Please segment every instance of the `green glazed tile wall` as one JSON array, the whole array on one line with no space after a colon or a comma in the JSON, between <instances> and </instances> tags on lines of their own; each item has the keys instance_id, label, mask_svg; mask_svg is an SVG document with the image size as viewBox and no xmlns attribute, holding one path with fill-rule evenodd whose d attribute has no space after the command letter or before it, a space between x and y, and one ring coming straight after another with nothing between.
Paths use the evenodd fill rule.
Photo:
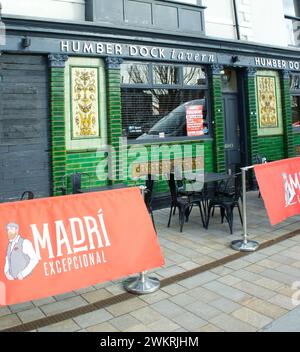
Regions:
<instances>
[{"instance_id":1,"label":"green glazed tile wall","mask_svg":"<svg viewBox=\"0 0 300 352\"><path fill-rule=\"evenodd\" d=\"M131 172L130 167L133 162L137 162L137 156L138 158L138 162L159 161L166 160L164 155L159 154L159 159L152 160L151 150L151 146L147 145L136 145L134 150L132 150L129 153L130 146L123 150L123 175L128 175L130 179L124 180L127 184L132 185L140 185L144 184L144 181L136 180L138 181L132 181L130 176ZM203 145L204 147L204 165L205 171L209 172L213 172L213 142L210 140L196 142L186 141L175 143L166 143L163 145L171 147L178 144L178 150L174 150L175 152L171 154L171 159L182 158L183 148L185 146L191 146L191 153L185 153L186 157L194 157L198 156L196 147ZM155 183L155 193L161 193L168 192L169 189L166 181L162 179ZM128 161L126 164L126 149L128 154ZM161 146L161 144L157 144L157 146Z\"/></svg>"},{"instance_id":2,"label":"green glazed tile wall","mask_svg":"<svg viewBox=\"0 0 300 352\"><path fill-rule=\"evenodd\" d=\"M108 168L104 152L86 151L67 153L65 146L64 77L64 68L51 68L50 74L51 80L51 102L52 150L53 195L61 195L62 177L66 174L70 174L76 172L87 173L91 175L91 187L106 185L108 180L98 180L97 172L102 177ZM283 159L285 155L292 156L296 155L296 146L300 146L300 134L293 133L291 126L291 112L288 79L282 79L283 112L285 127L285 136L257 137L257 116L250 113L257 111L256 102L255 77L248 75L246 81L246 97L249 127L250 154L253 160L258 153L265 155L270 160ZM221 172L225 171L224 134L224 123L220 75L211 75L210 81L212 102L212 116L215 123L214 140L180 142L179 145L193 145L193 151L191 156L195 156L195 145L204 144L205 166L205 171L216 171ZM116 175L121 177L121 181L134 184L127 179L122 179L122 175L127 174L124 168L124 149L119 150L119 139L122 134L120 83L120 73L118 69L107 70L107 84L108 142L123 156L121 163L117 163L115 170ZM168 188L165 181L156 182L156 192L167 192ZM83 187L90 187L88 178L83 177Z\"/></svg>"},{"instance_id":3,"label":"green glazed tile wall","mask_svg":"<svg viewBox=\"0 0 300 352\"><path fill-rule=\"evenodd\" d=\"M90 177L83 175L82 178L82 189L88 189L91 185L92 189L94 187L104 186L108 183L105 178L105 174L103 171L107 170L105 158L105 152L92 152L94 151L82 152L83 151L76 153L68 153L66 160L66 174L70 175L74 173L89 173ZM72 192L71 191L70 179L68 177L68 192ZM105 164L101 161L104 160ZM101 177L99 181L99 176Z\"/></svg>"},{"instance_id":4,"label":"green glazed tile wall","mask_svg":"<svg viewBox=\"0 0 300 352\"><path fill-rule=\"evenodd\" d=\"M53 194L55 196L61 195L61 189L60 191L62 177L66 174L66 161L65 138L65 123L64 80L64 68L50 68L50 82L51 90L50 94L51 126L52 152L52 172Z\"/></svg>"},{"instance_id":5,"label":"green glazed tile wall","mask_svg":"<svg viewBox=\"0 0 300 352\"><path fill-rule=\"evenodd\" d=\"M290 92L290 83L288 78L284 78L281 74L281 85L283 118L284 136L277 135L279 136L258 137L258 150L259 154L264 155L269 160L273 160L273 161L287 158L294 157L296 152L295 147L294 140L295 138L292 127L291 101Z\"/></svg>"},{"instance_id":6,"label":"green glazed tile wall","mask_svg":"<svg viewBox=\"0 0 300 352\"><path fill-rule=\"evenodd\" d=\"M212 108L212 118L214 122L214 151L215 149L214 158L214 170L218 172L226 172L225 150L224 127L224 117L223 104L222 93L221 74L215 74L211 76L210 80Z\"/></svg>"},{"instance_id":7,"label":"green glazed tile wall","mask_svg":"<svg viewBox=\"0 0 300 352\"><path fill-rule=\"evenodd\" d=\"M121 151L119 149L119 140L122 136L122 127L121 104L120 76L120 69L108 69L106 74L107 80L107 106L108 128L108 144L112 146L116 151L118 155ZM115 175L115 179L120 179L120 170L121 166L117 159L116 165L112 168Z\"/></svg>"},{"instance_id":8,"label":"green glazed tile wall","mask_svg":"<svg viewBox=\"0 0 300 352\"><path fill-rule=\"evenodd\" d=\"M106 178L109 167L105 152L87 151L86 152L74 153L69 153L67 156L67 173L71 174L75 172L91 174L91 187L104 186L111 182ZM108 133L108 144L114 147L118 154L119 152L119 139L122 135L120 86L120 70L116 69L107 70L106 74L107 96ZM119 177L119 172L120 166L117 159L116 163L112 168L115 178ZM84 176L82 179L83 188L88 188L90 184L88 176Z\"/></svg>"},{"instance_id":9,"label":"green glazed tile wall","mask_svg":"<svg viewBox=\"0 0 300 352\"><path fill-rule=\"evenodd\" d=\"M83 173L88 173L91 177L91 187L106 185L108 182L104 177L108 169L105 152L88 151L72 152L66 152L65 133L64 86L64 68L52 69L51 73L52 133L53 167L53 177L54 195L61 195L62 179L64 175L69 175L76 172ZM120 73L118 69L107 70L107 88L108 96L107 100L108 120L108 142L119 152L125 152L119 150L119 139L122 133L120 86ZM213 143L210 139L204 142L181 142L182 145L188 144L193 146L193 151L190 157L195 156L195 145L204 143L205 153L205 169L212 172L214 167L213 154ZM122 179L122 166L118 162L114 171L117 176L121 177L121 181L130 184L134 184L126 179ZM165 192L168 190L166 182L156 182L156 192ZM88 177L82 176L82 187L87 189L90 185L90 181ZM70 178L67 179L68 192L71 192ZM99 174L102 180L99 180Z\"/></svg>"},{"instance_id":10,"label":"green glazed tile wall","mask_svg":"<svg viewBox=\"0 0 300 352\"><path fill-rule=\"evenodd\" d=\"M284 140L283 136L271 136L269 137L262 137L258 139L258 148L259 154L264 156L269 160L273 161L283 159L285 158L285 153Z\"/></svg>"},{"instance_id":11,"label":"green glazed tile wall","mask_svg":"<svg viewBox=\"0 0 300 352\"><path fill-rule=\"evenodd\" d=\"M290 79L285 77L283 73L281 75L281 81L282 101L283 117L284 137L285 157L290 158L295 156L295 151L294 136L292 124L292 110L291 106L290 85Z\"/></svg>"},{"instance_id":12,"label":"green glazed tile wall","mask_svg":"<svg viewBox=\"0 0 300 352\"><path fill-rule=\"evenodd\" d=\"M50 94L51 100L51 110L52 152L52 171L53 193L54 196L58 196L62 194L61 189L63 182L63 178L68 187L68 192L71 192L70 178L68 177L64 178L65 175L69 175L76 172L83 173L89 173L91 177L91 184L88 177L83 176L82 181L83 188L87 188L91 185L92 187L105 185L108 181L99 181L96 172L98 172L101 176L101 171L98 167L99 163L105 157L104 153L88 152L81 151L77 153L75 152L67 153L66 149L65 130L65 89L64 84L65 68L50 68L51 90Z\"/></svg>"}]
</instances>

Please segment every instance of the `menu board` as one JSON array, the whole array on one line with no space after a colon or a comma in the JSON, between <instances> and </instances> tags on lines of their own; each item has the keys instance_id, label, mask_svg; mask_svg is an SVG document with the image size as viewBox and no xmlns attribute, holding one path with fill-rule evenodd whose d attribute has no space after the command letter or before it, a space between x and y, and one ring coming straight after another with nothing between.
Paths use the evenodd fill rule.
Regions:
<instances>
[{"instance_id":1,"label":"menu board","mask_svg":"<svg viewBox=\"0 0 300 352\"><path fill-rule=\"evenodd\" d=\"M203 136L204 134L204 106L202 105L195 105L191 106L187 106L186 109L186 120L187 132L187 136L193 137L198 136Z\"/></svg>"}]
</instances>

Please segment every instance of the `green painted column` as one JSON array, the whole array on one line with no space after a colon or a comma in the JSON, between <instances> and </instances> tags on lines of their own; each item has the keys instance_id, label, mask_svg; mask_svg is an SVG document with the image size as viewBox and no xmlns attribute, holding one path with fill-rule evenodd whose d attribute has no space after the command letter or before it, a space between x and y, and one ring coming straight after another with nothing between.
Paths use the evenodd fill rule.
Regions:
<instances>
[{"instance_id":1,"label":"green painted column","mask_svg":"<svg viewBox=\"0 0 300 352\"><path fill-rule=\"evenodd\" d=\"M216 172L226 172L225 147L224 124L224 113L222 95L222 91L221 74L224 66L218 65L212 65L212 72L210 81L212 101L212 115L214 126L214 154L215 152L214 168Z\"/></svg>"},{"instance_id":2,"label":"green painted column","mask_svg":"<svg viewBox=\"0 0 300 352\"><path fill-rule=\"evenodd\" d=\"M55 197L61 195L62 179L66 172L66 154L65 131L65 63L68 59L68 55L58 54L49 54L48 56L50 71L50 104L51 128L52 154L51 152L52 160L52 193Z\"/></svg>"},{"instance_id":3,"label":"green painted column","mask_svg":"<svg viewBox=\"0 0 300 352\"><path fill-rule=\"evenodd\" d=\"M118 183L121 177L122 172L121 171L122 166L121 161L122 157L121 156L122 151L120 148L120 139L122 136L122 124L121 101L120 76L120 66L123 61L123 59L115 57L106 57L106 69L107 95L108 136L108 144L113 147L116 152L116 159L113 163L111 159L111 171L114 176L114 180L112 180L112 183Z\"/></svg>"},{"instance_id":4,"label":"green painted column","mask_svg":"<svg viewBox=\"0 0 300 352\"><path fill-rule=\"evenodd\" d=\"M292 124L292 110L291 106L290 83L290 71L281 71L281 87L283 122L284 133L284 137L285 157L288 158L294 157L296 153L295 154L294 136Z\"/></svg>"}]
</instances>

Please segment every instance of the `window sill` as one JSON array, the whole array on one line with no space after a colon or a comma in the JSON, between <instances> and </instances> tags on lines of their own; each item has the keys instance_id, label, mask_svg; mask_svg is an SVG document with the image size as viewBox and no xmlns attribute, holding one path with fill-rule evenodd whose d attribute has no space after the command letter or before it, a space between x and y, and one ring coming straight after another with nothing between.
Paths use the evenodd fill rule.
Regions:
<instances>
[{"instance_id":1,"label":"window sill","mask_svg":"<svg viewBox=\"0 0 300 352\"><path fill-rule=\"evenodd\" d=\"M213 138L209 136L205 136L207 137L185 137L167 138L143 140L138 140L140 141L134 140L128 140L128 145L146 145L161 144L165 144L179 142L177 143L181 144L185 142L189 143L194 142L209 141L213 141Z\"/></svg>"},{"instance_id":2,"label":"window sill","mask_svg":"<svg viewBox=\"0 0 300 352\"><path fill-rule=\"evenodd\" d=\"M285 18L291 20L300 21L300 17L288 15L285 15Z\"/></svg>"}]
</instances>

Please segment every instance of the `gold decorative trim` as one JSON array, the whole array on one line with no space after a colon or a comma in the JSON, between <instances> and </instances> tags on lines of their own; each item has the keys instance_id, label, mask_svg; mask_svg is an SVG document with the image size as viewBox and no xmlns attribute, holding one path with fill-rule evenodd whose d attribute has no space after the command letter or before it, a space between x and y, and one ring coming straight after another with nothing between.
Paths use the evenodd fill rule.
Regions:
<instances>
[{"instance_id":1,"label":"gold decorative trim","mask_svg":"<svg viewBox=\"0 0 300 352\"><path fill-rule=\"evenodd\" d=\"M198 157L190 158L183 159L185 160L180 159L170 160L163 160L154 162L134 164L132 166L131 174L133 178L138 178L143 177L149 175L158 176L162 176L174 172L177 167L182 171L189 172L194 171L199 171L204 169L204 159L203 155Z\"/></svg>"}]
</instances>

